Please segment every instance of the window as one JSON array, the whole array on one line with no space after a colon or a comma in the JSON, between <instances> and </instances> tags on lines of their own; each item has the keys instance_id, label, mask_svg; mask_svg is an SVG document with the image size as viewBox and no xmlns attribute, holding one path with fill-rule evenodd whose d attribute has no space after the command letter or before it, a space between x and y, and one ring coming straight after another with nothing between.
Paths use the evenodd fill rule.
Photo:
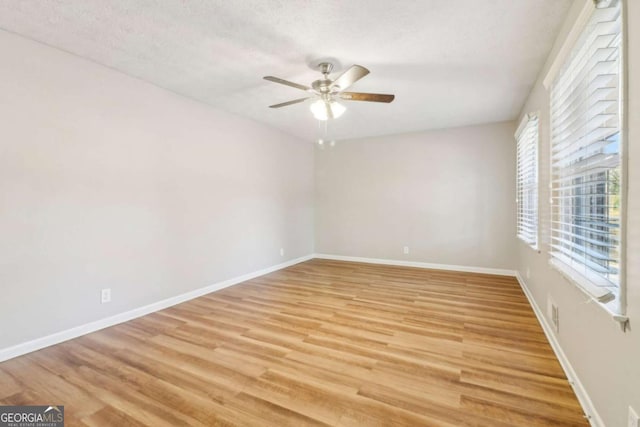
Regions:
<instances>
[{"instance_id":1,"label":"window","mask_svg":"<svg viewBox=\"0 0 640 427\"><path fill-rule=\"evenodd\" d=\"M614 299L620 285L621 257L621 95L621 6L619 0L600 1L551 88L551 192L552 216L550 250L553 264L563 270L569 269L577 284L599 301L604 302Z\"/></svg>"},{"instance_id":2,"label":"window","mask_svg":"<svg viewBox=\"0 0 640 427\"><path fill-rule=\"evenodd\" d=\"M538 242L538 118L534 115L527 115L516 132L517 148L517 173L516 177L517 197L517 236L532 247L537 248Z\"/></svg>"}]
</instances>

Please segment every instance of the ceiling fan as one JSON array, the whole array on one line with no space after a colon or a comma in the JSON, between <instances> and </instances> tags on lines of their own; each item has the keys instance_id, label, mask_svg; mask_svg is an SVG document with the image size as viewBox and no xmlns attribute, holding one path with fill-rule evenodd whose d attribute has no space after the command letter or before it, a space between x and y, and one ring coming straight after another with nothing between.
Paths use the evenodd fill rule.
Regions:
<instances>
[{"instance_id":1,"label":"ceiling fan","mask_svg":"<svg viewBox=\"0 0 640 427\"><path fill-rule=\"evenodd\" d=\"M385 94L350 92L345 92L346 89L362 78L369 74L369 70L359 65L353 65L333 80L329 76L334 66L331 62L320 62L317 67L322 74L322 78L312 82L311 86L307 86L271 76L264 76L265 80L285 85L308 92L309 96L269 106L271 108L279 108L303 102L312 98L317 98L310 106L313 115L319 120L326 120L339 117L345 111L345 107L337 101L338 99L352 101L363 101L389 103L393 101L395 96L391 94Z\"/></svg>"}]
</instances>

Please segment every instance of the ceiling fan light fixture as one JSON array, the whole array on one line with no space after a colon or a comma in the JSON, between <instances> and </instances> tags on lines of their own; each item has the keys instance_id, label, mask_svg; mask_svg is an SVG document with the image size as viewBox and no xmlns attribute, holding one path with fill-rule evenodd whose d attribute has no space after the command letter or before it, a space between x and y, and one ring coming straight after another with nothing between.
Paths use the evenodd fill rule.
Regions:
<instances>
[{"instance_id":1,"label":"ceiling fan light fixture","mask_svg":"<svg viewBox=\"0 0 640 427\"><path fill-rule=\"evenodd\" d=\"M336 101L331 101L330 106L332 112L333 118L337 118L341 116L346 110L346 107Z\"/></svg>"},{"instance_id":2,"label":"ceiling fan light fixture","mask_svg":"<svg viewBox=\"0 0 640 427\"><path fill-rule=\"evenodd\" d=\"M314 116L317 120L326 121L326 120L340 117L345 111L347 109L343 105L333 100L328 100L318 99L310 104L310 109Z\"/></svg>"}]
</instances>

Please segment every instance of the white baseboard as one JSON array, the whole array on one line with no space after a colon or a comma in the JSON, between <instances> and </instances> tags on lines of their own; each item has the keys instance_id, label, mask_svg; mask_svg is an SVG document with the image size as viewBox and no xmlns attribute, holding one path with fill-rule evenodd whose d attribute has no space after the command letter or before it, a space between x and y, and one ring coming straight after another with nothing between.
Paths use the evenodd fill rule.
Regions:
<instances>
[{"instance_id":1,"label":"white baseboard","mask_svg":"<svg viewBox=\"0 0 640 427\"><path fill-rule=\"evenodd\" d=\"M383 259L360 257L324 254L314 254L314 258L333 260L356 262L387 265L402 266L430 269L456 271L498 275L507 276L516 276L516 271L514 270L491 268L467 266L443 264L430 263L410 261Z\"/></svg>"},{"instance_id":2,"label":"white baseboard","mask_svg":"<svg viewBox=\"0 0 640 427\"><path fill-rule=\"evenodd\" d=\"M546 336L568 379L589 422L592 427L606 427L593 404L584 387L580 381L569 360L562 349L556 337L543 312L538 305L519 272L516 272L516 277L521 287L534 311L538 320L541 325Z\"/></svg>"},{"instance_id":3,"label":"white baseboard","mask_svg":"<svg viewBox=\"0 0 640 427\"><path fill-rule=\"evenodd\" d=\"M210 293L299 263L312 259L314 255L309 255L294 259L263 269L217 283L153 303L125 312L59 332L0 350L0 362L75 338L84 335L137 318Z\"/></svg>"}]
</instances>

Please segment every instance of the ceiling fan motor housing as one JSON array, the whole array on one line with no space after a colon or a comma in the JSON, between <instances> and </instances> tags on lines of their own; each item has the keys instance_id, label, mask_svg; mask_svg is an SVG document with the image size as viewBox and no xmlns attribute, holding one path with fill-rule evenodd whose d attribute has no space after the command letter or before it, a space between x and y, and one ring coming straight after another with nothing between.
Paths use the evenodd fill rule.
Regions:
<instances>
[{"instance_id":1,"label":"ceiling fan motor housing","mask_svg":"<svg viewBox=\"0 0 640 427\"><path fill-rule=\"evenodd\" d=\"M332 80L327 78L325 79L321 79L317 80L312 83L312 88L318 93L322 95L336 93L340 90L337 86L331 87Z\"/></svg>"}]
</instances>

